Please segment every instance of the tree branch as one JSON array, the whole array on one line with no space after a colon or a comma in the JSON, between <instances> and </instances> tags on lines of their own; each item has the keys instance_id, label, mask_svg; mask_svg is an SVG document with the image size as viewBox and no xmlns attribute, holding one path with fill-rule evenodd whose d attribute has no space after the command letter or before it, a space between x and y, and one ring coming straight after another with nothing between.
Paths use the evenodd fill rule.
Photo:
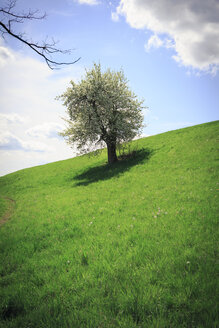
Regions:
<instances>
[{"instance_id":1,"label":"tree branch","mask_svg":"<svg viewBox=\"0 0 219 328\"><path fill-rule=\"evenodd\" d=\"M16 4L16 0L10 0L7 7L3 8L0 8L0 14L2 14L2 18L0 21L0 31L2 34L3 39L5 34L7 34L13 37L23 43L30 48L45 60L50 69L57 68L57 66L66 65L70 65L74 64L79 61L81 57L71 62L61 62L51 59L50 55L57 53L66 54L71 52L71 50L61 50L56 47L57 41L56 43L53 39L51 44L45 41L40 44L36 42L30 41L24 38L24 34L15 32L12 29L12 23L22 23L26 20L32 20L36 19L38 20L46 18L46 13L40 16L36 16L38 10L34 11L30 11L27 13L18 14L13 12L12 11Z\"/></svg>"},{"instance_id":2,"label":"tree branch","mask_svg":"<svg viewBox=\"0 0 219 328\"><path fill-rule=\"evenodd\" d=\"M30 10L28 14L18 15L10 12L3 8L1 8L0 11L1 12L6 15L9 15L17 19L30 19L30 20L34 19L38 20L45 19L47 15L45 12L42 16L36 17L38 16L34 16L39 12L38 10L31 12Z\"/></svg>"}]
</instances>

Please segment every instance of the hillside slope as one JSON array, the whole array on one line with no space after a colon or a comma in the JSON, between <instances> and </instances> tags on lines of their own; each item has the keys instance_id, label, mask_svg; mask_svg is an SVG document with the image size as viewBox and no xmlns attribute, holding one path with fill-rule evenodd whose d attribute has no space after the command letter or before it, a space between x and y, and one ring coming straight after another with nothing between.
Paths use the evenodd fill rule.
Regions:
<instances>
[{"instance_id":1,"label":"hillside slope","mask_svg":"<svg viewBox=\"0 0 219 328\"><path fill-rule=\"evenodd\" d=\"M106 152L97 157L84 156L19 171L0 178L0 214L3 222L0 228L0 327L52 327L72 327L76 328L89 327L216 327L218 323L216 289L217 239L218 193L219 187L216 144L219 128L219 121L174 131L138 140L132 143L132 148L136 150L134 158L125 158L110 168L106 163Z\"/></svg>"}]
</instances>

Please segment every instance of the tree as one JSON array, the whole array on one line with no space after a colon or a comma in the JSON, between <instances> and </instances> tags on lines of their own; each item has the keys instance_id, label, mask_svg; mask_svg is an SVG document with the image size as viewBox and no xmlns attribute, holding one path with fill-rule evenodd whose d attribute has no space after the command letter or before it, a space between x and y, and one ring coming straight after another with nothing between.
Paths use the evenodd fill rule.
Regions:
<instances>
[{"instance_id":1,"label":"tree","mask_svg":"<svg viewBox=\"0 0 219 328\"><path fill-rule=\"evenodd\" d=\"M61 65L70 65L75 63L81 59L79 58L71 62L62 62L53 60L52 56L58 53L63 54L71 53L71 50L62 50L56 47L57 42L52 39L50 43L46 40L39 43L27 38L24 33L20 33L14 30L14 25L19 26L16 24L20 24L28 20L41 20L45 18L47 14L38 15L38 10L34 11L29 10L28 12L17 13L15 10L16 4L16 0L9 0L5 7L0 7L0 32L3 38L5 38L5 35L9 35L14 38L25 44L25 45L29 47L46 61L47 65L52 69L56 68Z\"/></svg>"},{"instance_id":2,"label":"tree","mask_svg":"<svg viewBox=\"0 0 219 328\"><path fill-rule=\"evenodd\" d=\"M65 137L68 143L75 145L81 153L90 151L90 145L106 144L108 153L108 163L111 164L117 161L116 147L123 142L132 140L141 130L143 126L143 116L141 111L144 107L142 105L144 101L138 101L136 95L128 89L128 82L124 75L123 71L115 72L109 69L102 73L100 64L94 64L93 68L86 72L85 78L78 83L71 81L71 87L57 99L62 99L63 103L67 108L69 119L66 120L68 127L60 134Z\"/></svg>"}]
</instances>

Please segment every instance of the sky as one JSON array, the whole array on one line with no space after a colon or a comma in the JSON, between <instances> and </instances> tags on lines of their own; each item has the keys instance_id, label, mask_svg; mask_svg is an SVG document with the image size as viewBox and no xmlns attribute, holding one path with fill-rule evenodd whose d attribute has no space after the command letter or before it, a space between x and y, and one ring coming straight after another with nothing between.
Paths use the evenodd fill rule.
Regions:
<instances>
[{"instance_id":1,"label":"sky","mask_svg":"<svg viewBox=\"0 0 219 328\"><path fill-rule=\"evenodd\" d=\"M157 0L153 1L145 0L37 0L17 0L15 11L19 13L38 9L40 14L47 13L46 19L27 21L22 24L14 25L14 30L25 33L26 37L35 41L55 38L60 49L72 49L72 53L52 58L59 61L73 61L80 57L79 61L73 65L63 67L59 70L50 70L45 61L19 41L7 35L0 36L0 176L25 168L74 157L77 153L57 134L65 128L63 117L67 117L65 106L54 98L66 90L71 80L79 82L85 73L85 69L91 68L95 62L101 64L103 71L109 68L116 71L122 69L129 82L130 89L141 99L148 108L144 113L144 126L143 137L202 123L218 120L219 104L219 0ZM4 7L7 1L1 0L0 7ZM2 17L0 12L0 22Z\"/></svg>"}]
</instances>

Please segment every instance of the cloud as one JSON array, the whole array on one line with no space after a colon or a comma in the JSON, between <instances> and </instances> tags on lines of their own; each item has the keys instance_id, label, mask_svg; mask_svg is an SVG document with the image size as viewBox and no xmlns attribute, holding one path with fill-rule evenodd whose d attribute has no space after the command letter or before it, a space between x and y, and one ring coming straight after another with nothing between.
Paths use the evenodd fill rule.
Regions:
<instances>
[{"instance_id":1,"label":"cloud","mask_svg":"<svg viewBox=\"0 0 219 328\"><path fill-rule=\"evenodd\" d=\"M49 123L44 123L40 125L35 126L31 128L26 131L26 134L33 137L38 137L38 138L42 137L53 138L57 138L59 137L58 133L62 131L64 129L64 125L58 124L60 123L51 122Z\"/></svg>"},{"instance_id":2,"label":"cloud","mask_svg":"<svg viewBox=\"0 0 219 328\"><path fill-rule=\"evenodd\" d=\"M133 140L137 140L143 138L149 137L151 135L143 133L141 134L136 136Z\"/></svg>"},{"instance_id":3,"label":"cloud","mask_svg":"<svg viewBox=\"0 0 219 328\"><path fill-rule=\"evenodd\" d=\"M143 29L152 31L154 35L150 37L145 47L148 52L149 48L162 46L174 48L176 53L172 58L184 66L216 74L219 67L219 4L218 0L186 0L182 1L168 0L159 0L155 1L143 0L120 0L120 3L116 10L113 17L117 19L117 15L123 15L130 26L137 29Z\"/></svg>"},{"instance_id":4,"label":"cloud","mask_svg":"<svg viewBox=\"0 0 219 328\"><path fill-rule=\"evenodd\" d=\"M152 48L158 48L164 45L162 44L164 43L157 35L152 35L145 46L145 50L148 51Z\"/></svg>"},{"instance_id":5,"label":"cloud","mask_svg":"<svg viewBox=\"0 0 219 328\"><path fill-rule=\"evenodd\" d=\"M148 52L152 49L154 48L156 49L163 46L164 47L168 49L170 48L174 48L174 44L173 41L167 38L162 38L164 39L159 38L157 34L153 34L148 40L146 44L145 45L145 51Z\"/></svg>"},{"instance_id":6,"label":"cloud","mask_svg":"<svg viewBox=\"0 0 219 328\"><path fill-rule=\"evenodd\" d=\"M14 57L10 51L5 47L4 46L0 46L0 67L4 66L8 60L13 60L14 58ZM1 41L0 43L1 45Z\"/></svg>"},{"instance_id":7,"label":"cloud","mask_svg":"<svg viewBox=\"0 0 219 328\"><path fill-rule=\"evenodd\" d=\"M6 151L13 150L21 150L31 152L29 151L40 152L48 151L49 149L46 145L42 143L30 142L26 142L22 140L18 137L9 132L8 133L0 135L0 150L8 150Z\"/></svg>"},{"instance_id":8,"label":"cloud","mask_svg":"<svg viewBox=\"0 0 219 328\"><path fill-rule=\"evenodd\" d=\"M76 155L76 152L67 145L63 138L58 138L57 135L64 123L61 117L64 116L65 110L61 103L55 100L55 97L63 93L69 85L70 80L78 81L84 73L84 68L78 64L55 71L50 71L45 63L27 56L23 56L21 52L17 52L5 47L0 38L0 44L7 49L8 56L6 56L4 64L1 68L0 89L0 157L0 175L8 173L23 168L70 158ZM29 134L24 132L29 130Z\"/></svg>"},{"instance_id":9,"label":"cloud","mask_svg":"<svg viewBox=\"0 0 219 328\"><path fill-rule=\"evenodd\" d=\"M0 121L5 121L5 122L10 124L12 123L21 124L19 123L23 123L27 120L25 118L15 113L7 114L1 114L0 112Z\"/></svg>"},{"instance_id":10,"label":"cloud","mask_svg":"<svg viewBox=\"0 0 219 328\"><path fill-rule=\"evenodd\" d=\"M119 20L119 15L117 11L115 12L113 12L111 13L111 17L114 22L118 22Z\"/></svg>"},{"instance_id":11,"label":"cloud","mask_svg":"<svg viewBox=\"0 0 219 328\"><path fill-rule=\"evenodd\" d=\"M99 1L97 0L77 0L79 4L95 5L98 5L99 3Z\"/></svg>"}]
</instances>

